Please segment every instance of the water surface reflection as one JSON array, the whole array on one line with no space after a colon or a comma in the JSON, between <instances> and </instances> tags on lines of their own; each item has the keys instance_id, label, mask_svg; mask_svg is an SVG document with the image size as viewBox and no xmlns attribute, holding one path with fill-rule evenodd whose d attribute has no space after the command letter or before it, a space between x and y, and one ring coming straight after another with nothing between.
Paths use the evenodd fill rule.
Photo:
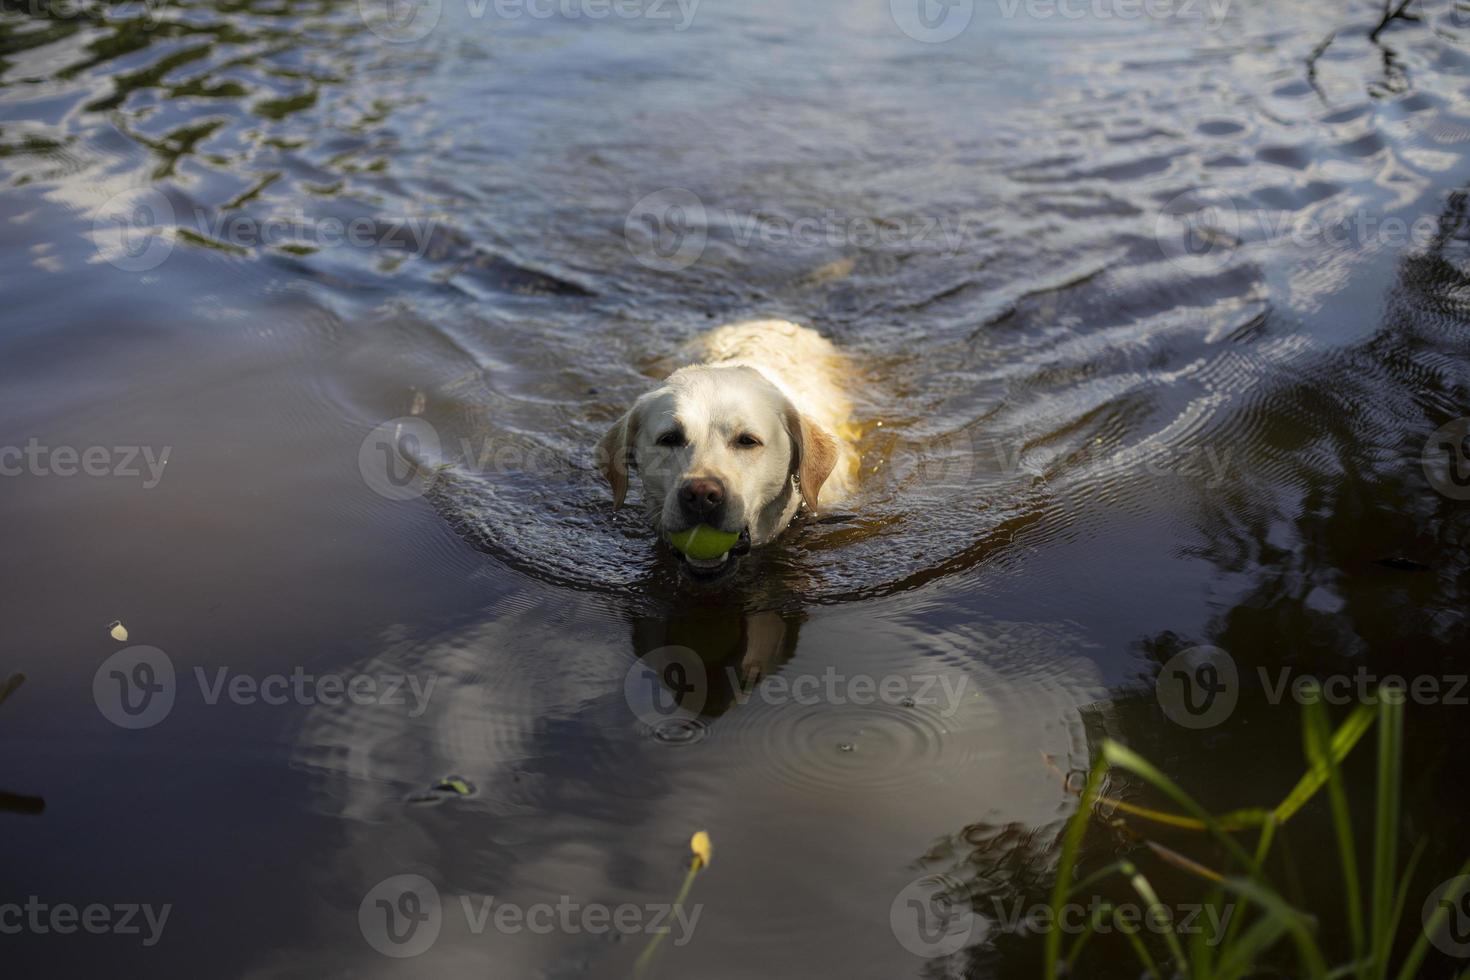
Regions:
<instances>
[{"instance_id":1,"label":"water surface reflection","mask_svg":"<svg viewBox=\"0 0 1470 980\"><path fill-rule=\"evenodd\" d=\"M1213 29L1189 20L1062 24L977 7L973 26L944 45L905 37L885 4L704 4L682 32L649 22L483 17L446 0L438 28L416 41L385 43L348 3L197 2L148 7L5 6L0 21L0 446L170 447L161 481L4 476L6 675L28 676L0 713L5 785L40 815L6 812L7 882L53 901L172 901L166 941L144 950L118 936L18 936L18 963L168 976L389 974L405 967L367 942L358 912L385 879L420 874L445 903L441 934L410 967L455 974L617 975L642 946L602 934L476 932L458 901L650 903L673 895L690 831L710 830L717 861L696 887L704 909L694 942L665 951L664 969L696 975L1029 975L1036 946L1001 929L933 961L906 949L891 912L917 878L945 875L977 909L1042 893L1073 798L1061 775L1084 766L1104 733L1125 739L1221 809L1272 799L1299 774L1297 716L1248 690L1225 725L1193 732L1166 719L1151 688L1159 667L1182 647L1214 642L1243 670L1459 672L1463 661L1464 506L1428 485L1419 456L1432 432L1465 412L1467 55L1461 18L1442 2L1378 31L1380 2L1236 3ZM686 339L717 321L779 315L818 326L853 356L864 480L849 509L795 527L721 596L688 594L632 514L614 512L590 462L596 438ZM1426 870L1466 850L1451 797L1464 757L1457 709L1437 704L1411 716L1407 833L1430 838ZM145 732L117 729L90 698L113 619L171 657L182 683L170 716ZM427 705L208 702L193 679L222 669L254 679L295 673L434 678ZM683 269L639 261L636 205L672 187L695 194L705 213L703 250ZM405 418L435 434L425 495L384 496L361 461L368 436ZM475 785L465 797L414 802L450 773ZM762 235L809 221L836 237ZM1088 861L1137 846L1103 835ZM1424 241L1386 233L1395 221L1432 229Z\"/></svg>"}]
</instances>

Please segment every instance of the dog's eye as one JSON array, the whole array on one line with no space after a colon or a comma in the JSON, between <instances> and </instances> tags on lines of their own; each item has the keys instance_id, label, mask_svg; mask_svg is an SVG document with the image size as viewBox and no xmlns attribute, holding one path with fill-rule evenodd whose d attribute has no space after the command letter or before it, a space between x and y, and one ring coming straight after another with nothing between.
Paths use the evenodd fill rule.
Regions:
<instances>
[{"instance_id":1,"label":"dog's eye","mask_svg":"<svg viewBox=\"0 0 1470 980\"><path fill-rule=\"evenodd\" d=\"M684 434L676 429L662 434L657 438L656 443L658 446L670 448L678 448L685 444Z\"/></svg>"},{"instance_id":2,"label":"dog's eye","mask_svg":"<svg viewBox=\"0 0 1470 980\"><path fill-rule=\"evenodd\" d=\"M737 437L736 441L739 446L747 448L757 447L763 445L760 439L748 433L743 433Z\"/></svg>"}]
</instances>

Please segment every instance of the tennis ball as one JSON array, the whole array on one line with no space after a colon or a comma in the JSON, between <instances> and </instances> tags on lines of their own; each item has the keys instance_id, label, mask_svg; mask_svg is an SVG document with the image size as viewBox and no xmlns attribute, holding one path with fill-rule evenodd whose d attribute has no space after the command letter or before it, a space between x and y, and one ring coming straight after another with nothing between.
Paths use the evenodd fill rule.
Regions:
<instances>
[{"instance_id":1,"label":"tennis ball","mask_svg":"<svg viewBox=\"0 0 1470 980\"><path fill-rule=\"evenodd\" d=\"M729 552L739 539L739 534L724 532L702 524L683 532L670 534L668 538L671 543L688 557L703 560L719 558Z\"/></svg>"}]
</instances>

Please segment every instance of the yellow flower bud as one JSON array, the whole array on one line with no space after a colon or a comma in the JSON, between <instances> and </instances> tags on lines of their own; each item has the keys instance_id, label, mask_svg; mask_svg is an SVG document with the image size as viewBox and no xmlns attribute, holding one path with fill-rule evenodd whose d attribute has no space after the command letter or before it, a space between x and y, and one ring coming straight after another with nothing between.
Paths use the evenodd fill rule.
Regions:
<instances>
[{"instance_id":1,"label":"yellow flower bud","mask_svg":"<svg viewBox=\"0 0 1470 980\"><path fill-rule=\"evenodd\" d=\"M695 868L704 867L710 865L712 849L710 837L706 831L699 831L692 836L690 843L690 847L695 857Z\"/></svg>"}]
</instances>

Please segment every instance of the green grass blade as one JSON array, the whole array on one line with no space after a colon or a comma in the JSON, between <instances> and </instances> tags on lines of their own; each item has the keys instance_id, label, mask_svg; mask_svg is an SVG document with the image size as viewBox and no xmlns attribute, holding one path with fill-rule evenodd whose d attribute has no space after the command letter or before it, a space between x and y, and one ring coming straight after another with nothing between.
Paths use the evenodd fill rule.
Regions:
<instances>
[{"instance_id":1,"label":"green grass blade","mask_svg":"<svg viewBox=\"0 0 1470 980\"><path fill-rule=\"evenodd\" d=\"M1328 757L1338 763L1342 761L1372 725L1376 716L1371 706L1359 705L1333 735ZM1312 798L1328 778L1326 767L1313 766L1275 810L1277 823L1284 823Z\"/></svg>"},{"instance_id":2,"label":"green grass blade","mask_svg":"<svg viewBox=\"0 0 1470 980\"><path fill-rule=\"evenodd\" d=\"M1099 791L1107 766L1105 758L1100 757L1090 771L1079 800L1077 809L1064 831L1062 848L1050 903L1052 922L1060 921L1061 911L1069 892L1069 883L1074 871L1082 840L1090 818L1094 801ZM1045 934L1044 977L1053 980L1058 976L1057 970L1060 958L1061 932L1057 929L1051 929Z\"/></svg>"},{"instance_id":3,"label":"green grass blade","mask_svg":"<svg viewBox=\"0 0 1470 980\"><path fill-rule=\"evenodd\" d=\"M1275 840L1278 826L1273 814L1263 825L1254 856L1259 864L1264 865L1267 856ZM1227 927L1224 941L1221 947L1229 947L1248 917L1244 914L1248 906L1239 909L1232 917Z\"/></svg>"},{"instance_id":4,"label":"green grass blade","mask_svg":"<svg viewBox=\"0 0 1470 980\"><path fill-rule=\"evenodd\" d=\"M1270 819L1262 825L1262 831L1257 843L1256 859L1260 864L1264 862L1274 840L1278 825L1273 812Z\"/></svg>"},{"instance_id":5,"label":"green grass blade","mask_svg":"<svg viewBox=\"0 0 1470 980\"><path fill-rule=\"evenodd\" d=\"M1304 739L1308 760L1313 769L1324 768L1328 776L1327 783L1344 885L1344 896L1354 961L1363 961L1366 955L1362 908L1362 899L1356 853L1356 845L1339 762L1332 757L1329 748L1331 740L1326 708L1319 700L1310 700L1303 712Z\"/></svg>"},{"instance_id":6,"label":"green grass blade","mask_svg":"<svg viewBox=\"0 0 1470 980\"><path fill-rule=\"evenodd\" d=\"M1113 917L1115 926L1128 940L1140 961L1146 968L1148 975L1158 980L1164 980L1155 962L1140 938L1136 929L1125 928L1119 921L1116 910Z\"/></svg>"},{"instance_id":7,"label":"green grass blade","mask_svg":"<svg viewBox=\"0 0 1470 980\"><path fill-rule=\"evenodd\" d=\"M1109 865L1090 875L1068 888L1068 896L1076 895L1090 888L1100 881L1112 875L1120 873L1130 866L1127 862L1120 861Z\"/></svg>"},{"instance_id":8,"label":"green grass blade","mask_svg":"<svg viewBox=\"0 0 1470 980\"><path fill-rule=\"evenodd\" d=\"M1236 940L1232 940L1222 948L1222 955L1214 976L1215 980L1235 980L1253 971L1256 961L1263 953L1271 948L1286 934L1287 926L1279 920L1268 916L1258 920Z\"/></svg>"},{"instance_id":9,"label":"green grass blade","mask_svg":"<svg viewBox=\"0 0 1470 980\"><path fill-rule=\"evenodd\" d=\"M1214 971L1214 947L1202 928L1194 931L1189 938L1189 953L1188 958L1191 970L1188 975L1198 980L1210 977ZM1204 904L1206 908L1221 905L1224 900L1223 891L1217 887L1211 891ZM1223 938L1216 934L1213 941L1218 942ZM1230 922L1234 924L1233 914Z\"/></svg>"},{"instance_id":10,"label":"green grass blade","mask_svg":"<svg viewBox=\"0 0 1470 980\"><path fill-rule=\"evenodd\" d=\"M1163 930L1164 940L1174 960L1177 971L1182 976L1188 973L1184 951L1175 931L1172 915L1159 899L1150 882L1141 872L1134 872L1130 877L1130 882L1135 891L1144 901L1148 908L1145 915L1151 914L1156 910L1167 918L1169 928Z\"/></svg>"},{"instance_id":11,"label":"green grass blade","mask_svg":"<svg viewBox=\"0 0 1470 980\"><path fill-rule=\"evenodd\" d=\"M1207 831L1207 826L1201 821L1191 817L1147 807L1106 795L1098 797L1098 802L1114 810L1164 825L1186 830ZM1257 807L1238 810L1217 816L1215 821L1225 829L1233 831L1249 829L1260 826L1273 815L1273 811Z\"/></svg>"},{"instance_id":12,"label":"green grass blade","mask_svg":"<svg viewBox=\"0 0 1470 980\"><path fill-rule=\"evenodd\" d=\"M1392 935L1397 935L1406 905L1409 891L1417 868L1427 848L1427 841L1421 839L1416 845L1410 857L1404 872L1400 877L1399 885L1392 912L1389 928ZM1385 963L1384 976L1389 974Z\"/></svg>"},{"instance_id":13,"label":"green grass blade","mask_svg":"<svg viewBox=\"0 0 1470 980\"><path fill-rule=\"evenodd\" d=\"M1465 890L1461 885L1446 891L1439 906L1424 925L1397 975L1398 980L1413 980L1417 975L1419 967L1427 954L1430 937L1435 934L1443 924L1448 912L1448 907L1457 903ZM1455 877L1470 874L1470 860L1467 860L1456 873Z\"/></svg>"},{"instance_id":14,"label":"green grass blade","mask_svg":"<svg viewBox=\"0 0 1470 980\"><path fill-rule=\"evenodd\" d=\"M1092 917L1088 925L1072 944L1064 960L1067 967L1067 975L1073 975L1076 961L1082 950L1101 924L1101 920L1104 915L1110 915L1113 910L1112 904L1102 903L1093 909Z\"/></svg>"},{"instance_id":15,"label":"green grass blade","mask_svg":"<svg viewBox=\"0 0 1470 980\"><path fill-rule=\"evenodd\" d=\"M1297 949L1299 964L1305 976L1319 980L1325 975L1326 969L1321 952L1311 935L1311 920L1291 907L1266 884L1258 861L1221 827L1213 817L1163 773L1136 753L1109 739L1103 743L1103 756L1105 760L1138 775L1206 825L1212 834L1250 874L1251 880L1233 878L1220 882L1223 887L1261 906L1266 917L1249 932L1253 943L1264 941L1274 930L1269 924L1274 919L1291 935ZM1250 954L1253 948L1242 940L1222 958L1222 971L1227 959L1238 968L1244 952L1246 963L1253 962ZM1256 928L1263 923L1268 924L1265 928Z\"/></svg>"},{"instance_id":16,"label":"green grass blade","mask_svg":"<svg viewBox=\"0 0 1470 980\"><path fill-rule=\"evenodd\" d=\"M1217 882L1223 880L1224 875L1153 841L1145 840L1144 844L1156 855L1173 866L1208 881Z\"/></svg>"},{"instance_id":17,"label":"green grass blade","mask_svg":"<svg viewBox=\"0 0 1470 980\"><path fill-rule=\"evenodd\" d=\"M1262 922L1277 921L1291 936L1298 951L1298 963L1305 975L1313 980L1324 980L1326 973L1326 965L1320 949L1312 935L1314 920L1289 905L1269 887L1252 880L1233 878L1221 883L1226 889L1241 895L1262 907L1265 917Z\"/></svg>"},{"instance_id":18,"label":"green grass blade","mask_svg":"<svg viewBox=\"0 0 1470 980\"><path fill-rule=\"evenodd\" d=\"M1371 948L1377 977L1386 977L1394 938L1391 923L1395 887L1397 883L1397 851L1402 788L1400 778L1403 713L1402 693L1395 694L1391 688L1378 691L1378 714L1379 724L1375 824L1371 905Z\"/></svg>"},{"instance_id":19,"label":"green grass blade","mask_svg":"<svg viewBox=\"0 0 1470 980\"><path fill-rule=\"evenodd\" d=\"M1130 749L1112 740L1105 740L1102 748L1104 760L1132 772L1152 785L1200 821L1240 864L1249 870L1253 878L1261 878L1260 866L1219 823L1216 819L1158 769Z\"/></svg>"}]
</instances>

